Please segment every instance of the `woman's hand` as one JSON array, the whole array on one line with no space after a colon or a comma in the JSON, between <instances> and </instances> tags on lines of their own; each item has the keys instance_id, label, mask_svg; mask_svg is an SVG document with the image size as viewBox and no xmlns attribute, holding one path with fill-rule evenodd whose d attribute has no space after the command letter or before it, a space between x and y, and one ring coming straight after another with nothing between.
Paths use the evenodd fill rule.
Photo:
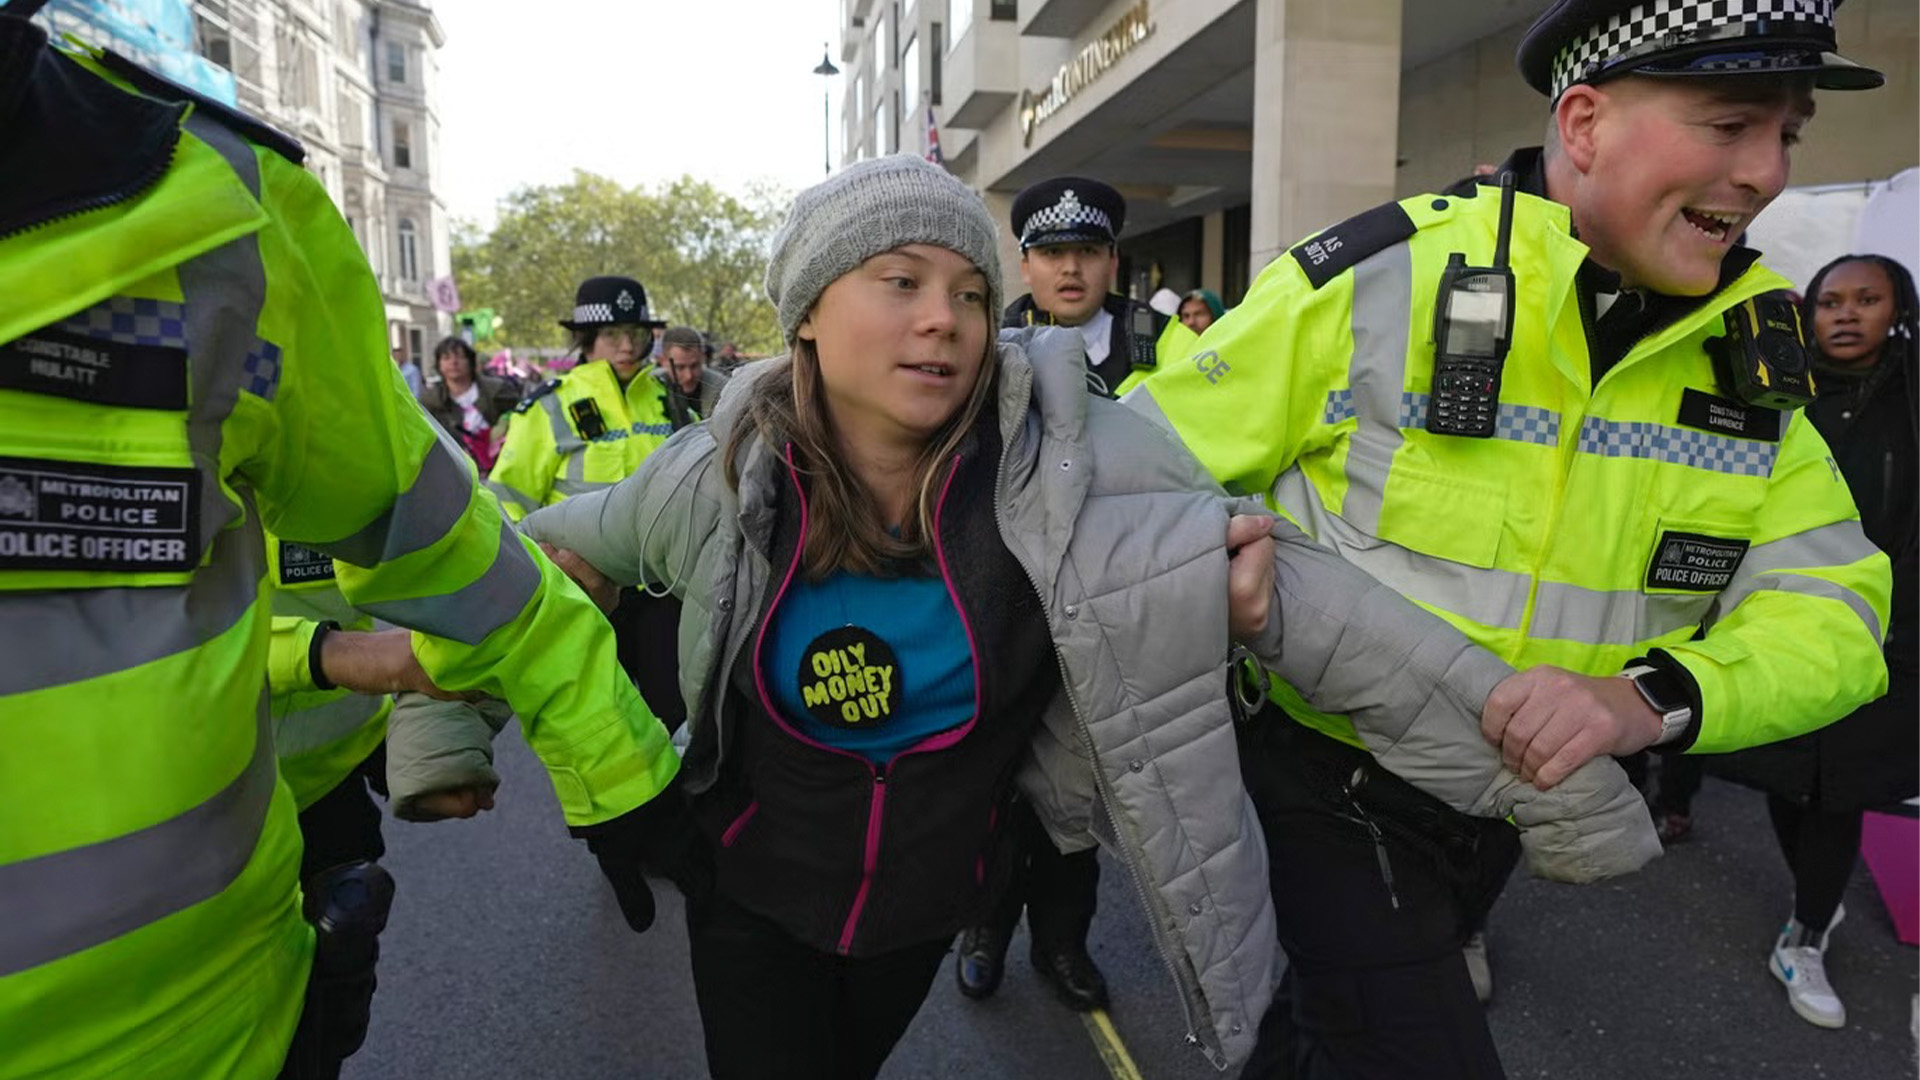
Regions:
<instances>
[{"instance_id":1,"label":"woman's hand","mask_svg":"<svg viewBox=\"0 0 1920 1080\"><path fill-rule=\"evenodd\" d=\"M619 602L619 589L576 553L568 549L557 547L543 542L538 545L548 557L579 586L604 614L611 614Z\"/></svg>"},{"instance_id":2,"label":"woman's hand","mask_svg":"<svg viewBox=\"0 0 1920 1080\"><path fill-rule=\"evenodd\" d=\"M1256 638L1266 626L1271 613L1271 603L1275 580L1274 562L1276 546L1271 534L1273 518L1262 515L1234 515L1229 522L1226 542L1230 557L1229 582L1230 634L1235 641L1246 642Z\"/></svg>"}]
</instances>

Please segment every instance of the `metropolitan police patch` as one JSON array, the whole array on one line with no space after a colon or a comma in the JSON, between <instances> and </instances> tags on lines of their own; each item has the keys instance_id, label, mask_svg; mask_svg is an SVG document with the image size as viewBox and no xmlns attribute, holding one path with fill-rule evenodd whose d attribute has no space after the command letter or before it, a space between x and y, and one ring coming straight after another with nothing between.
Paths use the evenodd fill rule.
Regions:
<instances>
[{"instance_id":1,"label":"metropolitan police patch","mask_svg":"<svg viewBox=\"0 0 1920 1080\"><path fill-rule=\"evenodd\" d=\"M1715 537L1699 534L1667 530L1662 533L1646 578L1646 587L1650 589L1670 589L1697 592L1718 592L1729 584L1750 546L1750 540Z\"/></svg>"}]
</instances>

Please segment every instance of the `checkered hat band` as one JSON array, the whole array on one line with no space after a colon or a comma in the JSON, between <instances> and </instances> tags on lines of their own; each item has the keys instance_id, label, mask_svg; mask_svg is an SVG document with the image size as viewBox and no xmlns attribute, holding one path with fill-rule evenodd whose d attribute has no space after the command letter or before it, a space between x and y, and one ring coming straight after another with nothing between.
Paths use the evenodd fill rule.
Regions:
<instances>
[{"instance_id":1,"label":"checkered hat band","mask_svg":"<svg viewBox=\"0 0 1920 1080\"><path fill-rule=\"evenodd\" d=\"M1836 0L1647 0L1581 34L1557 54L1552 65L1551 97L1555 99L1572 84L1590 79L1621 62L1684 45L1766 35L1776 22L1810 23L1832 28Z\"/></svg>"},{"instance_id":2,"label":"checkered hat band","mask_svg":"<svg viewBox=\"0 0 1920 1080\"><path fill-rule=\"evenodd\" d=\"M586 324L610 324L614 321L611 305L603 303L594 303L575 306L572 322Z\"/></svg>"},{"instance_id":3,"label":"checkered hat band","mask_svg":"<svg viewBox=\"0 0 1920 1080\"><path fill-rule=\"evenodd\" d=\"M1022 243L1026 242L1028 238L1053 233L1084 230L1095 228L1110 236L1115 234L1109 215L1097 208L1080 203L1066 210L1059 204L1039 211L1029 217L1022 231Z\"/></svg>"}]
</instances>

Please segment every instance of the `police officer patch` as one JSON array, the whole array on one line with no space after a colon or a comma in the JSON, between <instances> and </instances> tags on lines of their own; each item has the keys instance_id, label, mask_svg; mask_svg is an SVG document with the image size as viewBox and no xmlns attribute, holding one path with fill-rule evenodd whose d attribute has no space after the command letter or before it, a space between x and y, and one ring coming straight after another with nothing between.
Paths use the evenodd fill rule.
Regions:
<instances>
[{"instance_id":1,"label":"police officer patch","mask_svg":"<svg viewBox=\"0 0 1920 1080\"><path fill-rule=\"evenodd\" d=\"M163 572L192 570L199 558L198 529L199 474L192 468L136 467L0 457L0 570L67 570L121 572Z\"/></svg>"},{"instance_id":2,"label":"police officer patch","mask_svg":"<svg viewBox=\"0 0 1920 1080\"><path fill-rule=\"evenodd\" d=\"M332 559L323 553L304 545L288 541L281 541L278 546L278 578L281 585L296 585L335 580L336 573Z\"/></svg>"},{"instance_id":3,"label":"police officer patch","mask_svg":"<svg viewBox=\"0 0 1920 1080\"><path fill-rule=\"evenodd\" d=\"M822 724L846 730L864 730L884 725L897 716L902 697L902 685L897 656L887 643L870 630L856 626L841 626L820 635L803 650L797 677L799 695L811 716Z\"/></svg>"},{"instance_id":4,"label":"police officer patch","mask_svg":"<svg viewBox=\"0 0 1920 1080\"><path fill-rule=\"evenodd\" d=\"M1697 592L1717 592L1728 586L1750 545L1750 540L1714 537L1698 534L1668 530L1662 532L1647 575L1646 587L1650 589L1670 589Z\"/></svg>"}]
</instances>

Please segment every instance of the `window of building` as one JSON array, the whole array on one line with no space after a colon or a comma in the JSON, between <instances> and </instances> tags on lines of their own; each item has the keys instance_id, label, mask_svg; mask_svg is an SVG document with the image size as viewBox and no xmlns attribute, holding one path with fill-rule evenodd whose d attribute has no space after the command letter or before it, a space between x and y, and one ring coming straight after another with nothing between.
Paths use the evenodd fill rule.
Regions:
<instances>
[{"instance_id":1,"label":"window of building","mask_svg":"<svg viewBox=\"0 0 1920 1080\"><path fill-rule=\"evenodd\" d=\"M902 96L907 108L917 112L921 104L922 89L921 85L920 54L918 39L916 35L908 40L901 62Z\"/></svg>"},{"instance_id":2,"label":"window of building","mask_svg":"<svg viewBox=\"0 0 1920 1080\"><path fill-rule=\"evenodd\" d=\"M411 132L409 126L404 121L394 120L392 124L392 164L397 168L412 168Z\"/></svg>"},{"instance_id":3,"label":"window of building","mask_svg":"<svg viewBox=\"0 0 1920 1080\"><path fill-rule=\"evenodd\" d=\"M408 340L410 356L415 365L424 365L426 358L425 354L424 331L417 327L408 327Z\"/></svg>"},{"instance_id":4,"label":"window of building","mask_svg":"<svg viewBox=\"0 0 1920 1080\"><path fill-rule=\"evenodd\" d=\"M216 26L203 18L196 18L197 26L200 36L202 53L207 60L229 71L233 70L233 50L232 41L227 31Z\"/></svg>"},{"instance_id":5,"label":"window of building","mask_svg":"<svg viewBox=\"0 0 1920 1080\"><path fill-rule=\"evenodd\" d=\"M402 218L398 227L400 272L403 279L410 282L419 281L418 237L416 228L412 220Z\"/></svg>"},{"instance_id":6,"label":"window of building","mask_svg":"<svg viewBox=\"0 0 1920 1080\"><path fill-rule=\"evenodd\" d=\"M403 43L391 41L387 43L387 72L389 81L398 84L404 84L407 80L406 48Z\"/></svg>"},{"instance_id":7,"label":"window of building","mask_svg":"<svg viewBox=\"0 0 1920 1080\"><path fill-rule=\"evenodd\" d=\"M997 21L1015 21L1018 17L1018 9L1017 0L990 0L989 7L989 19Z\"/></svg>"},{"instance_id":8,"label":"window of building","mask_svg":"<svg viewBox=\"0 0 1920 1080\"><path fill-rule=\"evenodd\" d=\"M889 121L886 130L888 134L889 148L889 153L898 152L901 148L900 130L905 120L905 114L902 109L900 93L896 90L892 96Z\"/></svg>"},{"instance_id":9,"label":"window of building","mask_svg":"<svg viewBox=\"0 0 1920 1080\"><path fill-rule=\"evenodd\" d=\"M896 60L900 55L901 36L902 30L900 5L898 0L894 0L891 10L891 17L888 22L888 56L890 61Z\"/></svg>"},{"instance_id":10,"label":"window of building","mask_svg":"<svg viewBox=\"0 0 1920 1080\"><path fill-rule=\"evenodd\" d=\"M970 28L975 0L947 0L947 23L948 33L947 40L950 48L966 35Z\"/></svg>"}]
</instances>

